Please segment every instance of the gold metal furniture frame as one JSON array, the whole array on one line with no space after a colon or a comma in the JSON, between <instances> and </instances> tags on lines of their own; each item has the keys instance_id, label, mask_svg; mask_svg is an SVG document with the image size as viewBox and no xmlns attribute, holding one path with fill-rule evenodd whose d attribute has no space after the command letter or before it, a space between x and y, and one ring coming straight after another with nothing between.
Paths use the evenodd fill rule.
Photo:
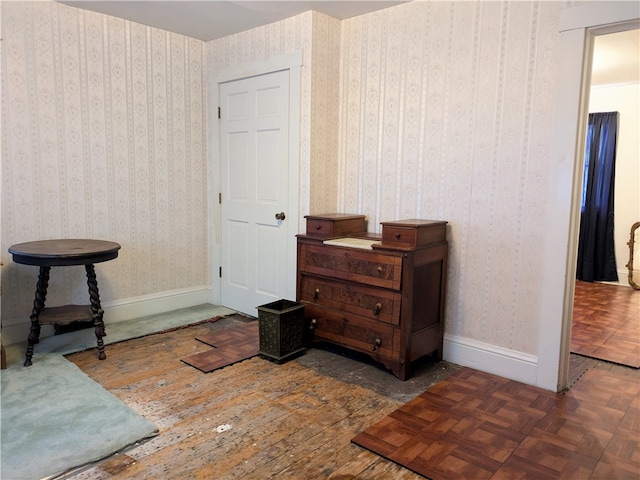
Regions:
<instances>
[{"instance_id":1,"label":"gold metal furniture frame","mask_svg":"<svg viewBox=\"0 0 640 480\"><path fill-rule=\"evenodd\" d=\"M634 256L635 234L636 230L640 227L640 222L636 222L631 226L630 233L630 240L626 243L629 247L629 260L627 264L628 272L628 282L631 287L635 289L640 289L640 285L634 282L633 278L634 266Z\"/></svg>"}]
</instances>

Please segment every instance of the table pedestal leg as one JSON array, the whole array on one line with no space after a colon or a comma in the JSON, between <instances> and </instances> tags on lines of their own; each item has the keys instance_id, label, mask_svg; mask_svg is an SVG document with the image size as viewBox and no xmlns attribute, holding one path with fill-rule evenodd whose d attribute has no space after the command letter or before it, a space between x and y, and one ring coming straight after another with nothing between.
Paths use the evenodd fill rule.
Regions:
<instances>
[{"instance_id":1,"label":"table pedestal leg","mask_svg":"<svg viewBox=\"0 0 640 480\"><path fill-rule=\"evenodd\" d=\"M40 329L39 318L39 313L43 310L45 303L48 285L50 270L50 266L41 266L38 279L33 309L30 317L31 323L30 332L28 336L28 344L25 359L24 366L28 366L32 365L32 358L34 350L34 345L39 342Z\"/></svg>"},{"instance_id":2,"label":"table pedestal leg","mask_svg":"<svg viewBox=\"0 0 640 480\"><path fill-rule=\"evenodd\" d=\"M103 311L101 308L94 264L89 264L85 266L87 279L94 325L95 329L95 334L97 338L97 345L99 354L98 358L103 361L106 357L104 350L104 344L102 338L106 336L103 319Z\"/></svg>"}]
</instances>

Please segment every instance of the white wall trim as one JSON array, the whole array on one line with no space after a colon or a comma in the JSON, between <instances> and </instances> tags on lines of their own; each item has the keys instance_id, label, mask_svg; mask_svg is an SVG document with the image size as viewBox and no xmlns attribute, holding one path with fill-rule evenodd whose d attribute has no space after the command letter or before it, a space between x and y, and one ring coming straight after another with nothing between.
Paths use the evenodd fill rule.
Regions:
<instances>
[{"instance_id":1,"label":"white wall trim","mask_svg":"<svg viewBox=\"0 0 640 480\"><path fill-rule=\"evenodd\" d=\"M289 91L290 118L289 131L289 192L288 205L290 206L288 230L288 236L293 239L299 233L300 215L300 165L301 161L300 140L301 136L302 68L302 55L300 51L299 64L290 66ZM289 252L287 259L287 270L289 274L287 288L288 293L284 298L296 299L296 283L297 251L294 241L294 246Z\"/></svg>"},{"instance_id":2,"label":"white wall trim","mask_svg":"<svg viewBox=\"0 0 640 480\"><path fill-rule=\"evenodd\" d=\"M618 286L631 288L628 277L628 270L617 270L618 278L618 282L610 281L600 281L596 283L600 283ZM636 279L640 278L640 270L634 269L633 274L633 278Z\"/></svg>"},{"instance_id":3,"label":"white wall trim","mask_svg":"<svg viewBox=\"0 0 640 480\"><path fill-rule=\"evenodd\" d=\"M101 305L104 311L104 324L110 324L162 313L209 303L211 292L211 286L199 286L195 287L169 291L109 302L103 302ZM30 327L29 312L25 310L25 321L9 325L2 325L2 338L4 346L12 344L26 342ZM51 335L53 329L43 325L41 333L41 338Z\"/></svg>"},{"instance_id":4,"label":"white wall trim","mask_svg":"<svg viewBox=\"0 0 640 480\"><path fill-rule=\"evenodd\" d=\"M302 51L296 51L287 54L279 55L263 61L256 61L238 65L214 72L212 78L210 85L217 90L217 84L249 77L270 73L281 70L286 70L303 65L303 55Z\"/></svg>"},{"instance_id":5,"label":"white wall trim","mask_svg":"<svg viewBox=\"0 0 640 480\"><path fill-rule=\"evenodd\" d=\"M549 172L549 188L543 262L543 276L538 323L538 344L539 372L537 386L558 392L568 385L568 363L577 252L577 238L572 235L579 227L578 205L573 201L581 190L575 173L581 161L575 153L584 148L584 136L582 132L580 118L586 111L587 100L585 96L589 79L590 65L585 67L585 62L589 63L591 47L584 29L562 32L558 55L559 75L556 103L556 125L553 142L553 163Z\"/></svg>"},{"instance_id":6,"label":"white wall trim","mask_svg":"<svg viewBox=\"0 0 640 480\"><path fill-rule=\"evenodd\" d=\"M490 373L531 385L536 385L538 365L538 357L520 352L481 342L476 340L449 334L445 334L444 338L443 355L444 359L450 362Z\"/></svg>"},{"instance_id":7,"label":"white wall trim","mask_svg":"<svg viewBox=\"0 0 640 480\"><path fill-rule=\"evenodd\" d=\"M629 81L627 82L611 83L591 86L590 89L593 90L608 88L614 88L621 87L632 86L640 84L640 82L635 82Z\"/></svg>"},{"instance_id":8,"label":"white wall trim","mask_svg":"<svg viewBox=\"0 0 640 480\"><path fill-rule=\"evenodd\" d=\"M564 9L560 12L559 25L559 31L562 32L575 29L609 26L640 18L640 3L633 1L604 1L600 2L592 2Z\"/></svg>"},{"instance_id":9,"label":"white wall trim","mask_svg":"<svg viewBox=\"0 0 640 480\"><path fill-rule=\"evenodd\" d=\"M102 306L105 313L104 320L106 324L110 323L114 323L175 310L209 303L211 286L199 286L146 295L124 300L119 300L111 302L104 302Z\"/></svg>"}]
</instances>

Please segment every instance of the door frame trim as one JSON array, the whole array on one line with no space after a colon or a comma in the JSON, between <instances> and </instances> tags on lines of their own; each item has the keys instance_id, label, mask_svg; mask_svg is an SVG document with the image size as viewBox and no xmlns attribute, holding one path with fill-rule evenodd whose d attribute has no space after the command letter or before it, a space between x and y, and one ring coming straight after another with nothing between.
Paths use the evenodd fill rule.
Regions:
<instances>
[{"instance_id":1,"label":"door frame trim","mask_svg":"<svg viewBox=\"0 0 640 480\"><path fill-rule=\"evenodd\" d=\"M211 253L211 304L221 304L221 281L218 273L221 262L221 206L218 201L218 194L221 190L220 133L220 125L217 118L217 108L219 104L219 85L223 83L285 70L289 70L289 188L287 223L288 238L290 238L292 247L288 249L286 265L287 273L286 298L295 299L296 250L294 240L298 230L300 210L299 198L300 144L301 100L301 84L303 59L302 50L286 54L277 56L264 61L251 62L229 67L209 74L207 115L208 121L208 144L207 155L209 167L208 182L210 186L208 198L209 207L209 239L208 246Z\"/></svg>"},{"instance_id":2,"label":"door frame trim","mask_svg":"<svg viewBox=\"0 0 640 480\"><path fill-rule=\"evenodd\" d=\"M543 257L543 283L538 321L538 368L536 386L550 390L559 391L569 387L569 358L579 223L579 202L581 191L583 156L588 107L589 85L594 35L611 33L613 29L627 29L640 18L637 5L633 2L597 2L568 8L561 11L559 23L560 40L558 54L558 88L556 94L556 112L552 155L554 160L549 172L549 195Z\"/></svg>"}]
</instances>

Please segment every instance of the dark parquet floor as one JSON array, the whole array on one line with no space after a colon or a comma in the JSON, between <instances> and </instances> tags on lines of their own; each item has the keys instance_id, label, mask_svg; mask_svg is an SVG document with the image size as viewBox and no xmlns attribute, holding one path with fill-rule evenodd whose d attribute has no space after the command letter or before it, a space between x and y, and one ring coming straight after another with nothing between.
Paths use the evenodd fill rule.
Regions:
<instances>
[{"instance_id":1,"label":"dark parquet floor","mask_svg":"<svg viewBox=\"0 0 640 480\"><path fill-rule=\"evenodd\" d=\"M182 361L200 370L205 373L209 373L215 370L252 357L259 353L259 325L257 321L250 321L248 323L229 328L225 330L198 336L195 340L202 342L212 347L211 349L184 357Z\"/></svg>"},{"instance_id":2,"label":"dark parquet floor","mask_svg":"<svg viewBox=\"0 0 640 480\"><path fill-rule=\"evenodd\" d=\"M567 393L554 393L468 368L456 372L355 437L354 442L411 470L434 480L475 479L577 479L640 479L640 403L638 375L632 376L606 368L589 369Z\"/></svg>"},{"instance_id":3,"label":"dark parquet floor","mask_svg":"<svg viewBox=\"0 0 640 480\"><path fill-rule=\"evenodd\" d=\"M640 290L635 290L629 287L618 286L607 284L577 281L575 288L571 343L571 352L590 357L630 366L640 369Z\"/></svg>"}]
</instances>

